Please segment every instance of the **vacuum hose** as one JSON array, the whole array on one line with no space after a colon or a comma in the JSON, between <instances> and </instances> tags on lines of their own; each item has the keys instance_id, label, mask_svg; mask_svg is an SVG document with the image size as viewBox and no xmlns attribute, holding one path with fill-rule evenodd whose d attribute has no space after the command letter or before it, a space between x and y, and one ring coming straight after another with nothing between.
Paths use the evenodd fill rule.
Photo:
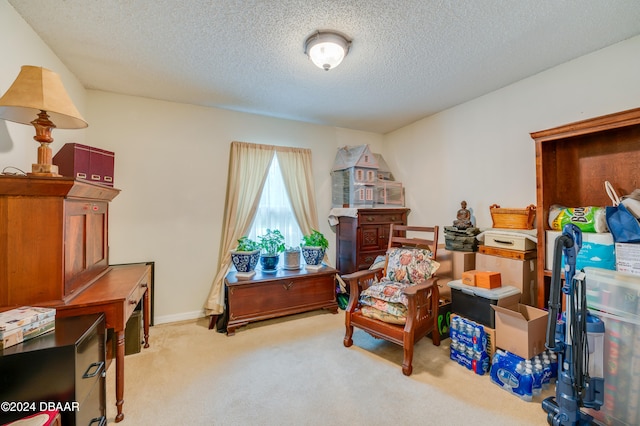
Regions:
<instances>
[{"instance_id":1,"label":"vacuum hose","mask_svg":"<svg viewBox=\"0 0 640 426\"><path fill-rule=\"evenodd\" d=\"M558 314L561 308L561 273L562 275L561 265L563 247L570 248L574 246L574 239L568 235L562 234L555 240L552 274L550 288L549 302L548 303L549 311L547 329L547 338L546 347L553 351L556 346L556 329Z\"/></svg>"}]
</instances>

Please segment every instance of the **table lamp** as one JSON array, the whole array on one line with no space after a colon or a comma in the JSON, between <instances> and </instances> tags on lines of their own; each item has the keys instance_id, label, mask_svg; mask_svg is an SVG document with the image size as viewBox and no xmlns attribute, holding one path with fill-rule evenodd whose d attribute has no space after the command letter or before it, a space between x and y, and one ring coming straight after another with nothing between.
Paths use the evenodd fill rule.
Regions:
<instances>
[{"instance_id":1,"label":"table lamp","mask_svg":"<svg viewBox=\"0 0 640 426\"><path fill-rule=\"evenodd\" d=\"M38 150L38 163L32 165L32 176L50 176L59 177L58 166L52 164L52 152L49 145L53 140L51 133L53 128L72 129L86 128L88 125L84 120L69 97L58 74L50 70L40 67L26 65L21 67L21 71L14 82L0 100L0 118L17 123L34 125L36 131L35 140L40 143Z\"/></svg>"}]
</instances>

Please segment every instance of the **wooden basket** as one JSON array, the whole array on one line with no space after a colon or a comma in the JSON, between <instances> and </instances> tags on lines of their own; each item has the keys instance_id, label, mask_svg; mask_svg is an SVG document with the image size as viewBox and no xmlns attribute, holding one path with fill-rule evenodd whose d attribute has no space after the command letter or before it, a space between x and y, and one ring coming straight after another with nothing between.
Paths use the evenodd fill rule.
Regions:
<instances>
[{"instance_id":1,"label":"wooden basket","mask_svg":"<svg viewBox=\"0 0 640 426\"><path fill-rule=\"evenodd\" d=\"M501 208L496 204L490 205L490 210L493 222L493 228L518 229L533 229L536 209L535 205L532 204L523 209L509 208Z\"/></svg>"}]
</instances>

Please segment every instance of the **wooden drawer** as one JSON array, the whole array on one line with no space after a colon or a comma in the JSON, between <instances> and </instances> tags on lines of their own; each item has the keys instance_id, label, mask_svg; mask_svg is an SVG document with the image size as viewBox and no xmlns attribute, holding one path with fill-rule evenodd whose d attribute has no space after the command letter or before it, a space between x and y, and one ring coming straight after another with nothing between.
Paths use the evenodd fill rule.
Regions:
<instances>
[{"instance_id":1,"label":"wooden drawer","mask_svg":"<svg viewBox=\"0 0 640 426\"><path fill-rule=\"evenodd\" d=\"M132 291L128 297L128 302L126 306L126 314L125 318L129 319L133 312L140 301L144 296L145 291L147 291L149 287L150 277L148 272Z\"/></svg>"},{"instance_id":2,"label":"wooden drawer","mask_svg":"<svg viewBox=\"0 0 640 426\"><path fill-rule=\"evenodd\" d=\"M378 224L383 223L388 224L393 223L402 224L405 222L406 218L404 213L399 211L400 212L368 213L359 213L359 222L361 225L372 224Z\"/></svg>"},{"instance_id":3,"label":"wooden drawer","mask_svg":"<svg viewBox=\"0 0 640 426\"><path fill-rule=\"evenodd\" d=\"M490 247L503 248L522 251L533 250L537 248L536 243L522 235L509 235L487 232L486 231L484 244Z\"/></svg>"},{"instance_id":4,"label":"wooden drawer","mask_svg":"<svg viewBox=\"0 0 640 426\"><path fill-rule=\"evenodd\" d=\"M386 254L386 250L377 250L379 251L374 251L362 253L359 254L358 259L357 265L359 270L368 269L372 265L375 260L377 256Z\"/></svg>"}]
</instances>

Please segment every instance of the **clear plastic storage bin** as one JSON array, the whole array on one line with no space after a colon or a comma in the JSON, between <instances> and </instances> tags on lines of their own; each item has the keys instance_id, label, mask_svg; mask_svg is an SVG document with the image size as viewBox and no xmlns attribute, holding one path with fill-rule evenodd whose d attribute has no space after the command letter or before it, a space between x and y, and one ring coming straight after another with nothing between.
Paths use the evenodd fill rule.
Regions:
<instances>
[{"instance_id":1,"label":"clear plastic storage bin","mask_svg":"<svg viewBox=\"0 0 640 426\"><path fill-rule=\"evenodd\" d=\"M603 405L600 411L586 410L603 424L617 426L636 425L640 424L640 347L640 286L640 276L603 269L589 267L584 269L586 274L587 305L591 313L600 317L605 325L603 362L604 370L604 386Z\"/></svg>"}]
</instances>

